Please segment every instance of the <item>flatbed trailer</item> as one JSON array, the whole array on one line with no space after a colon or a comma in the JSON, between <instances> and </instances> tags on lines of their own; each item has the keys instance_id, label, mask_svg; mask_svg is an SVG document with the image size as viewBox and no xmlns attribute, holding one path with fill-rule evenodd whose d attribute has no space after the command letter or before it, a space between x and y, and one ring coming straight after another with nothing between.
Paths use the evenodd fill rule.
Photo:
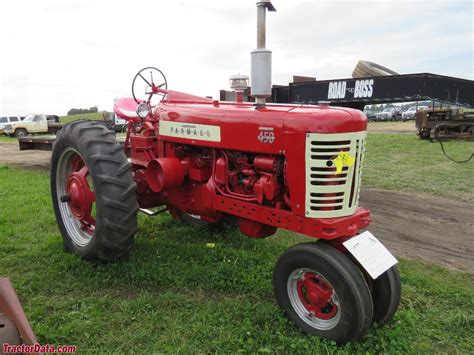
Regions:
<instances>
[{"instance_id":1,"label":"flatbed trailer","mask_svg":"<svg viewBox=\"0 0 474 355\"><path fill-rule=\"evenodd\" d=\"M55 135L49 135L47 136L32 136L20 137L18 138L19 146L19 150L37 150L52 151L52 147L56 137Z\"/></svg>"},{"instance_id":2,"label":"flatbed trailer","mask_svg":"<svg viewBox=\"0 0 474 355\"><path fill-rule=\"evenodd\" d=\"M52 151L53 144L56 139L56 135L49 135L45 136L30 136L18 138L19 146L19 150L35 150ZM125 137L116 137L120 144L123 144L125 140Z\"/></svg>"}]
</instances>

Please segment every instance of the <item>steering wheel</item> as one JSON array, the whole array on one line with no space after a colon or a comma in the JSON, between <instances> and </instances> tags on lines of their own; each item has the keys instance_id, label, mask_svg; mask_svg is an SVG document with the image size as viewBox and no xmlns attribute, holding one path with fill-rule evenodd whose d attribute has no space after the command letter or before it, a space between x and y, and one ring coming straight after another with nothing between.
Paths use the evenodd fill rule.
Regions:
<instances>
[{"instance_id":1,"label":"steering wheel","mask_svg":"<svg viewBox=\"0 0 474 355\"><path fill-rule=\"evenodd\" d=\"M145 67L138 72L135 76L132 83L132 92L133 98L137 104L143 101L136 98L136 92L142 92L146 97L144 101L148 103L151 108L155 107L158 103L162 101L167 94L157 89L162 89L167 90L167 80L165 76L158 68L154 67ZM152 104L152 99L155 94L160 98L153 103ZM161 79L157 82L161 83L156 86L155 81L156 79Z\"/></svg>"}]
</instances>

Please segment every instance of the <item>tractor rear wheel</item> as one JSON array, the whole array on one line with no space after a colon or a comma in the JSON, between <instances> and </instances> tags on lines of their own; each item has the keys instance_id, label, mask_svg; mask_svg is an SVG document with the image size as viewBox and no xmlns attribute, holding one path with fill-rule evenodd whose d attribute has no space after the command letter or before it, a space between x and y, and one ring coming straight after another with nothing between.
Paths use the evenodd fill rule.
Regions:
<instances>
[{"instance_id":1,"label":"tractor rear wheel","mask_svg":"<svg viewBox=\"0 0 474 355\"><path fill-rule=\"evenodd\" d=\"M359 339L371 325L373 313L373 308L371 295L363 276L347 256L341 253L331 246L323 243L301 243L287 250L279 259L274 270L273 276L274 292L279 305L290 319L306 333L335 341L340 344Z\"/></svg>"},{"instance_id":2,"label":"tractor rear wheel","mask_svg":"<svg viewBox=\"0 0 474 355\"><path fill-rule=\"evenodd\" d=\"M126 256L133 245L134 234L137 230L137 217L138 205L136 197L136 186L130 171L131 166L121 146L117 141L114 133L99 122L83 120L67 124L59 131L52 151L51 180L51 188L54 211L66 249L78 254L87 259L110 261Z\"/></svg>"}]
</instances>

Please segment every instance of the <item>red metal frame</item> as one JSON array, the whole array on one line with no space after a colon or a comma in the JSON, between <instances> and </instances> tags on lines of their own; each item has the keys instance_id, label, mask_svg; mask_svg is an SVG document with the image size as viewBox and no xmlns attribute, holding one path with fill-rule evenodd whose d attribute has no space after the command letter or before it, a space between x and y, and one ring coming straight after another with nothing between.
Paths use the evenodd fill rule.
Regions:
<instances>
[{"instance_id":1,"label":"red metal frame","mask_svg":"<svg viewBox=\"0 0 474 355\"><path fill-rule=\"evenodd\" d=\"M138 200L140 205L147 208L166 204L175 217L180 212L200 215L202 219L215 222L230 214L238 218L241 231L252 237L263 237L273 234L278 227L318 238L330 240L352 236L370 224L369 211L359 207L354 214L346 217L318 219L305 218L305 138L307 133L347 133L367 130L367 119L360 111L343 108L270 104L259 108L250 103L220 102L172 91L155 88L156 92L166 93L166 97L146 119L139 124L136 117L122 117L130 121L126 143L127 151L134 166L134 177L138 187ZM219 127L220 140L199 139L199 135L189 137L160 135L160 123L194 124ZM271 142L258 139L262 130L271 131L273 138ZM116 108L116 113L120 116L120 109Z\"/></svg>"}]
</instances>

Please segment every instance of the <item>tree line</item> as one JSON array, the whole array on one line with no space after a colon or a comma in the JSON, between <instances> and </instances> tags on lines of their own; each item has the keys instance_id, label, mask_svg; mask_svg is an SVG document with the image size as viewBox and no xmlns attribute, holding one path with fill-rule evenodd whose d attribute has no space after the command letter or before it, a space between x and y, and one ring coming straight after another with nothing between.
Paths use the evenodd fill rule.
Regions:
<instances>
[{"instance_id":1,"label":"tree line","mask_svg":"<svg viewBox=\"0 0 474 355\"><path fill-rule=\"evenodd\" d=\"M93 106L88 109L75 108L71 108L67 113L67 115L88 114L89 113L96 113L98 112L98 108L97 106Z\"/></svg>"}]
</instances>

